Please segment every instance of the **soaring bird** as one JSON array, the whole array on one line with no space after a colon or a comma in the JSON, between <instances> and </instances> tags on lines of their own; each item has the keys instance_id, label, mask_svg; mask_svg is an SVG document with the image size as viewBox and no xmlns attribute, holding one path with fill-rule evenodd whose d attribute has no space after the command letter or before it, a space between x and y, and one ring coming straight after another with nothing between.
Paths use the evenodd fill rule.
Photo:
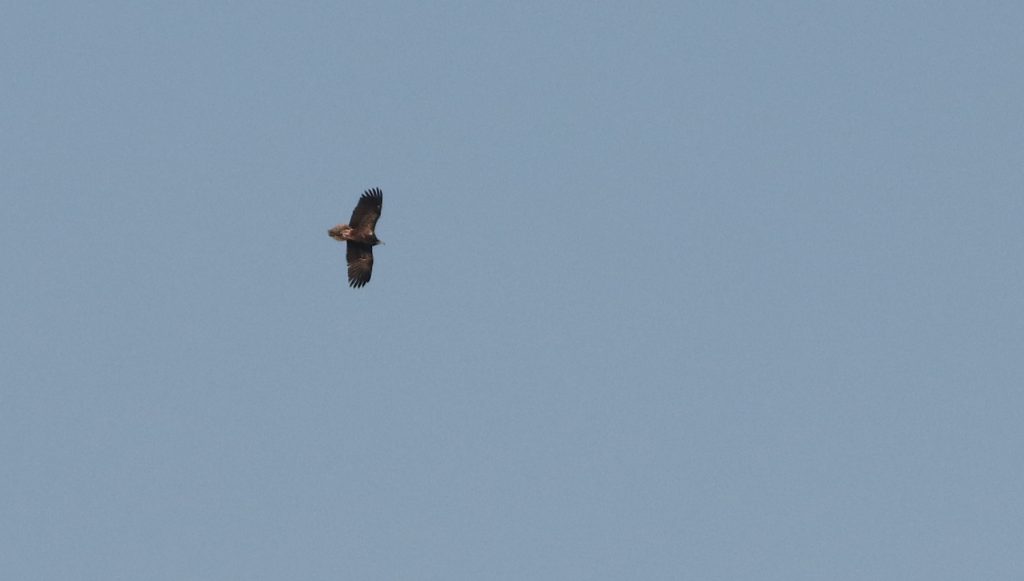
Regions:
<instances>
[{"instance_id":1,"label":"soaring bird","mask_svg":"<svg viewBox=\"0 0 1024 581\"><path fill-rule=\"evenodd\" d=\"M376 237L374 229L382 211L382 192L378 187L364 191L353 211L349 224L340 224L327 231L330 237L347 243L348 280L351 287L360 288L370 281L373 264L372 246L384 243Z\"/></svg>"}]
</instances>

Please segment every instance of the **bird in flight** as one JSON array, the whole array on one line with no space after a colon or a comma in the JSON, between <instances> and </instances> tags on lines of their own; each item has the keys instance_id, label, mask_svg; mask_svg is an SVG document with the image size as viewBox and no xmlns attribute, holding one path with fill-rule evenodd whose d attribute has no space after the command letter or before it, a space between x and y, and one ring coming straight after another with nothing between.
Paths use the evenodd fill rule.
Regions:
<instances>
[{"instance_id":1,"label":"bird in flight","mask_svg":"<svg viewBox=\"0 0 1024 581\"><path fill-rule=\"evenodd\" d=\"M373 264L372 246L384 243L377 238L374 230L382 209L382 192L378 187L365 191L358 201L348 224L340 224L327 231L330 237L347 243L348 280L351 287L356 288L362 287L370 281Z\"/></svg>"}]
</instances>

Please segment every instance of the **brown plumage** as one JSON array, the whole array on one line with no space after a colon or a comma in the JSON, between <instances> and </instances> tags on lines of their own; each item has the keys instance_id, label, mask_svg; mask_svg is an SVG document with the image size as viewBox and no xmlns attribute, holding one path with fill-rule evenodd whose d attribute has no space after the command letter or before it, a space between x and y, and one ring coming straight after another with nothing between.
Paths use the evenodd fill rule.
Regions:
<instances>
[{"instance_id":1,"label":"brown plumage","mask_svg":"<svg viewBox=\"0 0 1024 581\"><path fill-rule=\"evenodd\" d=\"M350 286L356 288L361 287L370 281L373 264L372 247L384 243L377 238L374 230L382 209L382 192L378 187L365 191L360 198L348 224L340 224L327 231L330 237L347 243L348 278Z\"/></svg>"}]
</instances>

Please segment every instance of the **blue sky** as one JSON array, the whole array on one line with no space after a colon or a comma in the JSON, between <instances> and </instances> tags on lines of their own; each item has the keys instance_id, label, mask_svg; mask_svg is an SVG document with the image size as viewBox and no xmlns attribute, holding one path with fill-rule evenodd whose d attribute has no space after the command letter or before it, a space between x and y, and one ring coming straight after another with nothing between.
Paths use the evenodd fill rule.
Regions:
<instances>
[{"instance_id":1,"label":"blue sky","mask_svg":"<svg viewBox=\"0 0 1024 581\"><path fill-rule=\"evenodd\" d=\"M760 579L1016 579L1024 576L1024 298L1024 77L1020 3L764 3L24 2L7 7L2 22L0 281L0 576L9 579L169 580L278 579ZM361 290L346 287L343 247L325 235L371 186L386 195L373 281Z\"/></svg>"}]
</instances>

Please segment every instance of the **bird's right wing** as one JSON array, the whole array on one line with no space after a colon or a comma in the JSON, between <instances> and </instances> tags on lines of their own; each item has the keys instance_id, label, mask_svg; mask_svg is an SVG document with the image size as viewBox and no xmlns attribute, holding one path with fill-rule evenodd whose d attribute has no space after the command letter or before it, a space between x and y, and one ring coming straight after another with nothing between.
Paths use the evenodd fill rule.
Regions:
<instances>
[{"instance_id":1,"label":"bird's right wing","mask_svg":"<svg viewBox=\"0 0 1024 581\"><path fill-rule=\"evenodd\" d=\"M382 210L382 192L379 187L365 191L359 200L356 207L353 211L349 224L354 230L374 229Z\"/></svg>"}]
</instances>

